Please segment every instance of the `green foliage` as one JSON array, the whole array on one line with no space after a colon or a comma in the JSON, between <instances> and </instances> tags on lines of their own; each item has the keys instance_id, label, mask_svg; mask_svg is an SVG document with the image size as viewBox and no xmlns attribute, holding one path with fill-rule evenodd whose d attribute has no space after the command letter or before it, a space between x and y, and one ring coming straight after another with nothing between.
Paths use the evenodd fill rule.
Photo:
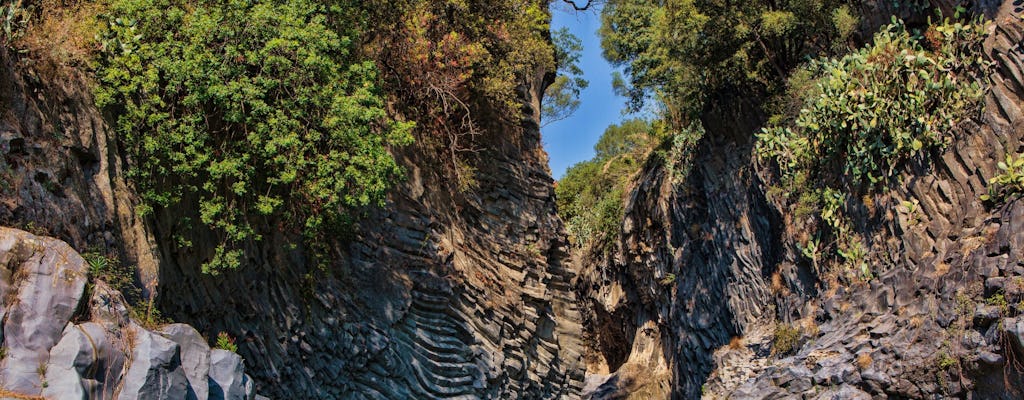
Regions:
<instances>
[{"instance_id":1,"label":"green foliage","mask_svg":"<svg viewBox=\"0 0 1024 400\"><path fill-rule=\"evenodd\" d=\"M686 115L698 112L707 96L724 87L747 86L770 87L785 78L787 71L809 56L821 55L829 51L837 41L842 41L853 31L856 21L849 8L837 0L815 1L800 0L735 2L728 4L713 0L671 0L660 2L633 0L609 0L603 9L601 35L605 57L616 65L623 66L629 82L621 78L619 87L630 99L630 109L639 110L647 98L654 97L676 118L686 119Z\"/></svg>"},{"instance_id":2,"label":"green foliage","mask_svg":"<svg viewBox=\"0 0 1024 400\"><path fill-rule=\"evenodd\" d=\"M215 348L229 351L237 354L237 346L234 338L230 336L227 332L223 332L223 331L218 334L216 341Z\"/></svg>"},{"instance_id":3,"label":"green foliage","mask_svg":"<svg viewBox=\"0 0 1024 400\"><path fill-rule=\"evenodd\" d=\"M639 169L647 153L656 142L655 129L651 123L643 120L628 120L621 124L608 127L594 148L596 153L593 159L579 163L570 168L556 186L556 197L560 215L566 223L571 241L578 247L593 245L602 249L608 249L616 238L623 218L623 201L626 185Z\"/></svg>"},{"instance_id":4,"label":"green foliage","mask_svg":"<svg viewBox=\"0 0 1024 400\"><path fill-rule=\"evenodd\" d=\"M996 293L990 297L985 300L985 304L998 308L1002 316L1009 316L1010 310L1009 302L1008 301L1003 293Z\"/></svg>"},{"instance_id":5,"label":"green foliage","mask_svg":"<svg viewBox=\"0 0 1024 400\"><path fill-rule=\"evenodd\" d=\"M573 42L571 36L562 36L555 32L554 41L563 45L559 51L552 45L547 2L538 0L491 1L487 0L367 0L358 2L368 24L361 29L369 32L363 49L381 66L383 86L392 105L419 128L415 132L418 141L437 150L448 176L454 176L453 190L469 190L473 188L475 155L485 146L486 132L496 124L504 123L503 131L509 126L517 126L522 114L522 101L516 89L537 78L537 73L561 71L561 76L545 98L547 111L556 114L569 113L578 104L574 96L583 87L573 74Z\"/></svg>"},{"instance_id":6,"label":"green foliage","mask_svg":"<svg viewBox=\"0 0 1024 400\"><path fill-rule=\"evenodd\" d=\"M588 87L589 82L582 78L583 71L578 65L581 56L582 46L580 39L564 28L552 33L552 41L555 47L556 54L555 58L558 64L556 77L553 83L545 90L542 108L542 119L544 125L567 118L577 110L580 104L580 92Z\"/></svg>"},{"instance_id":7,"label":"green foliage","mask_svg":"<svg viewBox=\"0 0 1024 400\"><path fill-rule=\"evenodd\" d=\"M993 177L989 180L988 193L981 196L981 200L996 203L1004 202L1009 199L1024 193L1024 155L1019 155L1015 158L1008 154L1004 162L999 162L997 166L1002 173Z\"/></svg>"},{"instance_id":8,"label":"green foliage","mask_svg":"<svg viewBox=\"0 0 1024 400\"><path fill-rule=\"evenodd\" d=\"M117 128L130 155L131 175L148 207L165 207L196 198L201 221L218 235L219 241L214 257L203 265L204 272L214 273L241 265L244 243L261 239L260 228L274 219L288 232L302 232L308 240L318 240L325 231L352 221L360 207L382 203L386 190L402 173L386 147L409 144L411 125L388 119L377 83L376 67L353 54L352 5L322 5L305 0L258 2L247 0L185 2L178 0L116 0L111 4L107 29L100 38L105 51L98 74L101 85L96 94L98 104L118 115Z\"/></svg>"},{"instance_id":9,"label":"green foliage","mask_svg":"<svg viewBox=\"0 0 1024 400\"><path fill-rule=\"evenodd\" d=\"M24 34L29 24L32 15L31 4L25 5L23 0L15 0L0 5L0 46L11 47L15 41L21 38Z\"/></svg>"},{"instance_id":10,"label":"green foliage","mask_svg":"<svg viewBox=\"0 0 1024 400\"><path fill-rule=\"evenodd\" d=\"M799 347L799 341L801 336L800 331L797 327L784 324L777 324L774 331L773 337L772 354L778 356L788 355Z\"/></svg>"},{"instance_id":11,"label":"green foliage","mask_svg":"<svg viewBox=\"0 0 1024 400\"><path fill-rule=\"evenodd\" d=\"M776 157L785 173L800 169L817 173L840 172L852 178L855 183L876 183L889 176L904 161L930 149L943 147L951 141L953 128L979 106L983 89L973 78L987 66L980 53L984 30L983 24L968 25L948 23L931 27L939 42L934 50L925 49L922 38L908 31L900 22L895 21L875 36L874 44L839 59L829 59L812 63L808 68L818 77L816 87L820 95L808 102L795 121L794 126L775 126L767 128L759 135L759 154Z\"/></svg>"},{"instance_id":12,"label":"green foliage","mask_svg":"<svg viewBox=\"0 0 1024 400\"><path fill-rule=\"evenodd\" d=\"M936 357L936 366L940 369L945 369L958 365L958 360L954 357L950 356L946 351L941 351Z\"/></svg>"},{"instance_id":13,"label":"green foliage","mask_svg":"<svg viewBox=\"0 0 1024 400\"><path fill-rule=\"evenodd\" d=\"M116 256L106 254L96 250L85 251L82 255L89 267L88 277L92 280L101 280L107 283L112 288L120 292L130 301L136 301L141 295L141 291L135 283L135 271L131 266L123 265Z\"/></svg>"},{"instance_id":14,"label":"green foliage","mask_svg":"<svg viewBox=\"0 0 1024 400\"><path fill-rule=\"evenodd\" d=\"M866 261L867 246L848 218L850 199L846 193L884 182L906 161L950 144L957 124L978 109L984 90L977 80L988 66L981 53L984 24L945 23L931 26L924 36L908 31L902 23L894 20L893 24L883 28L875 37L873 44L838 59L826 59L813 62L795 72L789 82L790 87L775 106L782 114L771 118L771 125L758 134L757 152L763 158L776 161L780 171L782 192L797 199L794 216L799 220L816 212L835 240L822 246L831 246L848 268L858 272L862 279L871 279L872 273ZM817 264L817 250L812 261Z\"/></svg>"},{"instance_id":15,"label":"green foliage","mask_svg":"<svg viewBox=\"0 0 1024 400\"><path fill-rule=\"evenodd\" d=\"M677 276L673 273L668 273L660 280L660 284L664 286L668 286L673 284L677 279Z\"/></svg>"},{"instance_id":16,"label":"green foliage","mask_svg":"<svg viewBox=\"0 0 1024 400\"><path fill-rule=\"evenodd\" d=\"M692 158L698 142L705 134L703 126L700 122L693 122L667 135L671 145L665 155L665 165L673 184L683 181L689 173L692 165ZM667 129L664 123L656 124L656 129ZM659 137L663 135L659 134L655 135Z\"/></svg>"}]
</instances>

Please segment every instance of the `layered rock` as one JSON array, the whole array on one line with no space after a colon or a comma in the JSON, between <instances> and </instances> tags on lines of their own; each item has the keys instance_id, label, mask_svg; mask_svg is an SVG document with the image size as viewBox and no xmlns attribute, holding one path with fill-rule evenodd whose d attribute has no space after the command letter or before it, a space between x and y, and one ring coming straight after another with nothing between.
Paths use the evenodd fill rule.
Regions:
<instances>
[{"instance_id":1,"label":"layered rock","mask_svg":"<svg viewBox=\"0 0 1024 400\"><path fill-rule=\"evenodd\" d=\"M223 355L224 350L212 350L195 329L183 324L168 325L154 331L144 328L131 318L121 295L101 281L89 282L89 265L68 244L52 238L35 236L23 231L0 227L0 312L3 356L0 360L0 388L10 394L58 399L253 399L255 395L251 384L247 386L241 358L233 354ZM228 391L223 383L233 383L238 387ZM201 362L212 358L223 360L217 363Z\"/></svg>"},{"instance_id":2,"label":"layered rock","mask_svg":"<svg viewBox=\"0 0 1024 400\"><path fill-rule=\"evenodd\" d=\"M555 213L551 178L544 165L536 120L527 117L520 125L490 124L482 140L480 153L474 157L476 186L464 192L457 191L429 146L416 146L399 153L409 178L394 191L385 208L371 212L352 239L333 248L329 266L319 267L301 251L279 251L285 238L266 238L247 268L213 277L200 274L194 252L204 254L202 247L184 253L165 238L158 239L168 260L162 270L161 290L176 296L161 298L162 310L207 332L226 331L239 338L239 351L254 368L250 369L262 394L308 398L496 398L506 396L529 398L574 398L583 384L580 314L570 284L575 274L568 268L563 229ZM177 212L168 214L157 225L172 225Z\"/></svg>"},{"instance_id":3,"label":"layered rock","mask_svg":"<svg viewBox=\"0 0 1024 400\"><path fill-rule=\"evenodd\" d=\"M544 82L543 71L522 89L524 118L492 115L494 110L483 110L475 151L460 155L476 172L470 190L459 192L448 167L447 152L430 146L432 132L421 132L421 143L397 152L409 177L394 190L384 208L370 210L354 234L325 243L326 253L316 259L295 235L270 229L261 242L252 244L244 268L212 277L199 271L216 240L210 232L184 223L185 219L200 220L190 205L158 210L144 219L134 212L136 202L123 174L130 161L91 99L86 77L72 70L52 81L39 79L31 65L0 49L0 101L6 113L0 121L8 186L0 195L0 222L59 237L81 250L93 248L118 254L127 265L137 266L135 279L144 298L153 296L164 315L190 324L208 338L224 330L238 339L239 352L254 380L226 379L203 389L201 369L227 360L191 351L169 354L169 339L184 351L197 346L180 332L152 332L138 337L150 354L132 375L156 378L157 386L139 383L130 390L156 390L163 396L177 396L184 386L187 396L229 397L252 384L258 392L277 398L573 398L583 384L579 314L561 224L554 212L552 181L540 143L537 112ZM81 347L83 330L67 331L67 352ZM60 369L68 377L78 361L69 357ZM82 375L79 380L101 388L110 383ZM106 365L126 362L112 349Z\"/></svg>"},{"instance_id":4,"label":"layered rock","mask_svg":"<svg viewBox=\"0 0 1024 400\"><path fill-rule=\"evenodd\" d=\"M708 133L698 148L691 172L685 177L671 177L670 169L654 161L645 167L628 199L620 243L610 257L583 257L580 289L594 307L586 323L594 361L591 370L606 374L587 388L592 398L649 398L629 386L646 375L633 372L639 365L658 372L666 363L672 375L659 381L671 387L671 398L931 398L940 397L1018 398L1023 384L1018 328L1024 269L1020 242L1021 200L989 210L979 199L1004 156L1024 151L1021 106L1024 93L1020 4L974 1L976 9L995 18L984 50L994 63L993 82L982 114L959 127L953 145L922 162L907 166L887 191L851 201L853 223L871 246L868 257L874 278L843 285L820 266L801 255L798 245L803 234L790 217L792 211L766 194L772 174L750 153L752 134L759 124L756 107L739 105L729 109L706 109L702 120ZM651 362L632 354L652 321L658 328L662 359ZM786 330L775 331L778 326L792 331L793 350L782 348ZM934 6L953 9L964 2L940 2Z\"/></svg>"}]
</instances>

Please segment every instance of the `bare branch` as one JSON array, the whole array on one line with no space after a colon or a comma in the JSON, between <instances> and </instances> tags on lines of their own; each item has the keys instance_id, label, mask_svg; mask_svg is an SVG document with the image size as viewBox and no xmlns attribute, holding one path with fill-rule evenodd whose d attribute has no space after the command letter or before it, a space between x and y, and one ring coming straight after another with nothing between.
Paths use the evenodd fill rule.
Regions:
<instances>
[{"instance_id":1,"label":"bare branch","mask_svg":"<svg viewBox=\"0 0 1024 400\"><path fill-rule=\"evenodd\" d=\"M577 5L576 1L574 0L563 0L563 2L570 5L577 11L584 11L588 9L592 6L593 0L587 0L586 4L582 6Z\"/></svg>"}]
</instances>

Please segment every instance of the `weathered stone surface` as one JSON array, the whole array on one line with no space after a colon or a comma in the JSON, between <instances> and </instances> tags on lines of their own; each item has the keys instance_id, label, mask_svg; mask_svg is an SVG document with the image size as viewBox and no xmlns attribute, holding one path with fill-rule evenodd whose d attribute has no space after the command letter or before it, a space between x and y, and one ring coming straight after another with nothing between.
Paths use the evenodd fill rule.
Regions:
<instances>
[{"instance_id":1,"label":"weathered stone surface","mask_svg":"<svg viewBox=\"0 0 1024 400\"><path fill-rule=\"evenodd\" d=\"M2 302L3 330L3 346L7 354L0 362L0 380L8 390L24 393L38 393L42 390L49 350L56 345L79 304L87 279L87 267L84 260L66 243L53 239L34 236L26 232L0 227L0 298Z\"/></svg>"},{"instance_id":2,"label":"weathered stone surface","mask_svg":"<svg viewBox=\"0 0 1024 400\"><path fill-rule=\"evenodd\" d=\"M9 314L3 325L5 355L0 373L0 387L20 395L41 396L50 399L110 399L116 397L120 399L206 399L210 372L210 348L194 329L182 323L164 326L160 334L146 330L130 319L125 302L121 294L101 281L93 282L90 298L83 296L85 280L84 260L64 243L52 238L38 237L22 231L0 227L0 288L4 295L3 311ZM224 362L217 376L218 380L235 382L242 399L251 399L255 394L253 381L244 374L241 359L235 355L231 362Z\"/></svg>"},{"instance_id":3,"label":"weathered stone surface","mask_svg":"<svg viewBox=\"0 0 1024 400\"><path fill-rule=\"evenodd\" d=\"M134 344L130 361L130 365L124 377L123 386L118 396L118 400L153 399L184 399L188 392L188 380L181 365L180 348L175 342L137 326L131 326L134 333Z\"/></svg>"},{"instance_id":4,"label":"weathered stone surface","mask_svg":"<svg viewBox=\"0 0 1024 400\"><path fill-rule=\"evenodd\" d=\"M211 374L211 351L210 347L199 333L191 326L179 323L165 326L158 330L160 334L178 344L180 351L181 364L189 383L189 392L185 399L191 399L206 400L209 395L209 387L208 378Z\"/></svg>"},{"instance_id":5,"label":"weathered stone surface","mask_svg":"<svg viewBox=\"0 0 1024 400\"><path fill-rule=\"evenodd\" d=\"M243 400L247 399L247 390L246 386L248 379L243 373L243 365L242 358L238 355L230 351L219 349L213 349L209 355L210 361L209 372L209 400Z\"/></svg>"}]
</instances>

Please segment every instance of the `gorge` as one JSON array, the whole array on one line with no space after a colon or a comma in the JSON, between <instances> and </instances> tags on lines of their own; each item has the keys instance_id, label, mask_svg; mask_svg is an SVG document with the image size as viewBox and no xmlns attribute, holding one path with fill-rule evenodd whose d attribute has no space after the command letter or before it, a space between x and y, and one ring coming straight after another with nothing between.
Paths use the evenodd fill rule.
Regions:
<instances>
[{"instance_id":1,"label":"gorge","mask_svg":"<svg viewBox=\"0 0 1024 400\"><path fill-rule=\"evenodd\" d=\"M684 79L669 74L650 81L663 115L639 125L645 138L602 147L579 190L571 174L555 183L542 146L541 124L567 73L570 56L551 43L549 1L486 2L477 0L321 3L305 1L93 1L1 2L6 26L0 56L0 398L35 399L348 399L528 399L1020 398L1024 389L1024 178L1024 102L1024 5L1017 1L834 2L858 21L826 59L878 48L877 32L905 33L921 52L893 52L890 61L940 53L927 32L947 33L956 47L964 26L980 26L976 49L984 74L969 75L961 64L938 64L945 75L980 82L979 102L935 142L892 164L877 184L852 184L849 171L803 177L819 201L805 205L780 152L765 152L766 129L781 124L799 133L803 119L771 118L780 93L801 93L790 71L767 84L701 86L700 104L679 106ZM599 3L623 36L628 26L645 33L662 20L674 29L721 2L675 0L651 3L611 0ZM656 8L649 19L611 14L639 4ZM763 12L798 12L806 1L772 2ZM631 59L621 45L620 62L649 61L646 42ZM642 88L641 69L630 63L628 89ZM819 199L836 186L846 193L836 204ZM787 108L814 110L814 94ZM688 64L672 64L649 73L688 71ZM764 71L780 60L766 45ZM853 154L837 156L810 155L837 165ZM896 116L894 102L875 106ZM685 38L681 28L658 38ZM840 230L858 239L841 242Z\"/></svg>"}]
</instances>

